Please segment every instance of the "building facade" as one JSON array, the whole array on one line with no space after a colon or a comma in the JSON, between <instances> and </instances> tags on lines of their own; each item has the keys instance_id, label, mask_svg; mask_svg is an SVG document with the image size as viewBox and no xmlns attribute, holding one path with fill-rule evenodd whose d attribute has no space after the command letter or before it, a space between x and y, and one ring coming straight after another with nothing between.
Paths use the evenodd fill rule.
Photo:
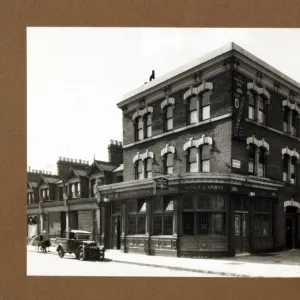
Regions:
<instances>
[{"instance_id":1,"label":"building facade","mask_svg":"<svg viewBox=\"0 0 300 300\"><path fill-rule=\"evenodd\" d=\"M189 256L233 256L241 253L273 251L300 247L300 210L299 169L300 133L298 116L300 112L300 85L280 72L235 44L230 44L148 83L124 96L118 106L123 112L123 182L105 185L96 184L94 188L101 215L100 242L110 248L115 248L127 253L136 252L152 255Z\"/></svg>"},{"instance_id":2,"label":"building facade","mask_svg":"<svg viewBox=\"0 0 300 300\"><path fill-rule=\"evenodd\" d=\"M90 164L84 160L65 158L61 156L57 162L57 175L53 175L48 172L33 170L29 170L27 174L28 179L27 186L27 204L28 226L28 237L35 236L44 231L49 238L64 237L68 230L77 229L89 231L93 233L93 238L99 242L100 240L100 214L93 188L95 184L104 185L119 182L123 180L122 164L122 142L112 141L108 146L109 162L95 160Z\"/></svg>"}]
</instances>

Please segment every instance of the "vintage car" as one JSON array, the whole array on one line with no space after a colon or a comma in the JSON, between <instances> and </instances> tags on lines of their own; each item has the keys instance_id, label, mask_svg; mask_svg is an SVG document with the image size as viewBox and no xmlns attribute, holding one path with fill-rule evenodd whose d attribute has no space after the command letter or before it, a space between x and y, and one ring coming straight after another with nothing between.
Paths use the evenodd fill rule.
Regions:
<instances>
[{"instance_id":1,"label":"vintage car","mask_svg":"<svg viewBox=\"0 0 300 300\"><path fill-rule=\"evenodd\" d=\"M56 249L60 258L64 257L65 253L74 254L76 255L76 258L83 261L89 259L104 260L104 256L105 250L103 246L98 246L96 242L91 240L91 232L79 230L72 230L67 234L67 238L57 238L56 241L57 248Z\"/></svg>"}]
</instances>

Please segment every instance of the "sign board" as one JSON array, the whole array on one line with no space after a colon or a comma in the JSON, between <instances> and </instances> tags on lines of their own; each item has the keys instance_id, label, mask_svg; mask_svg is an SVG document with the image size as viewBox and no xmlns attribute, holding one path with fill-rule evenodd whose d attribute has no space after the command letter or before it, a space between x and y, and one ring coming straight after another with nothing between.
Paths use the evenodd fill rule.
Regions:
<instances>
[{"instance_id":1,"label":"sign board","mask_svg":"<svg viewBox=\"0 0 300 300\"><path fill-rule=\"evenodd\" d=\"M209 191L222 192L226 192L228 189L227 185L217 184L198 183L199 184L184 184L182 187L182 191L186 192L193 191Z\"/></svg>"},{"instance_id":2,"label":"sign board","mask_svg":"<svg viewBox=\"0 0 300 300\"><path fill-rule=\"evenodd\" d=\"M245 140L245 128L244 130L246 115L247 107L247 103L246 99L247 95L247 87L246 78L240 74L238 72L234 71L233 78L233 127L232 131L233 133L233 137L238 139Z\"/></svg>"},{"instance_id":3,"label":"sign board","mask_svg":"<svg viewBox=\"0 0 300 300\"><path fill-rule=\"evenodd\" d=\"M241 161L233 159L232 160L232 167L235 168L241 168Z\"/></svg>"},{"instance_id":4,"label":"sign board","mask_svg":"<svg viewBox=\"0 0 300 300\"><path fill-rule=\"evenodd\" d=\"M166 178L162 177L159 177L155 179L155 183L157 191L158 190L167 190L168 188L168 180Z\"/></svg>"}]
</instances>

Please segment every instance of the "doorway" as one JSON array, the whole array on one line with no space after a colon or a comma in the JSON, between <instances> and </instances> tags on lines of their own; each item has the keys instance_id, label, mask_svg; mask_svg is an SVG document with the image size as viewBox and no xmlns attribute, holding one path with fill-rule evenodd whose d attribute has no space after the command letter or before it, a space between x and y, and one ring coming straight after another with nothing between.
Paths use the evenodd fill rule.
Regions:
<instances>
[{"instance_id":1,"label":"doorway","mask_svg":"<svg viewBox=\"0 0 300 300\"><path fill-rule=\"evenodd\" d=\"M298 208L289 206L287 207L286 208L286 247L288 250L297 248L298 246L298 239L297 241L298 233L298 224L297 213L297 209Z\"/></svg>"},{"instance_id":2,"label":"doorway","mask_svg":"<svg viewBox=\"0 0 300 300\"><path fill-rule=\"evenodd\" d=\"M235 212L234 217L234 224L235 244L235 253L238 254L249 253L249 228L248 230L249 219L248 212Z\"/></svg>"},{"instance_id":3,"label":"doorway","mask_svg":"<svg viewBox=\"0 0 300 300\"><path fill-rule=\"evenodd\" d=\"M112 217L112 243L113 249L120 249L121 240L120 223L120 216L118 215Z\"/></svg>"}]
</instances>

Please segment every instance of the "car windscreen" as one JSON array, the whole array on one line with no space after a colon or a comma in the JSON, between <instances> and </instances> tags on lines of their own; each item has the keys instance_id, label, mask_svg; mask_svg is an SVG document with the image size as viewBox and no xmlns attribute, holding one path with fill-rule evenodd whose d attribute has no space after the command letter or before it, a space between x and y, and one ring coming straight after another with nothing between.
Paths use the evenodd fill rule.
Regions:
<instances>
[{"instance_id":1,"label":"car windscreen","mask_svg":"<svg viewBox=\"0 0 300 300\"><path fill-rule=\"evenodd\" d=\"M90 235L88 234L78 234L77 237L78 240L90 240Z\"/></svg>"}]
</instances>

